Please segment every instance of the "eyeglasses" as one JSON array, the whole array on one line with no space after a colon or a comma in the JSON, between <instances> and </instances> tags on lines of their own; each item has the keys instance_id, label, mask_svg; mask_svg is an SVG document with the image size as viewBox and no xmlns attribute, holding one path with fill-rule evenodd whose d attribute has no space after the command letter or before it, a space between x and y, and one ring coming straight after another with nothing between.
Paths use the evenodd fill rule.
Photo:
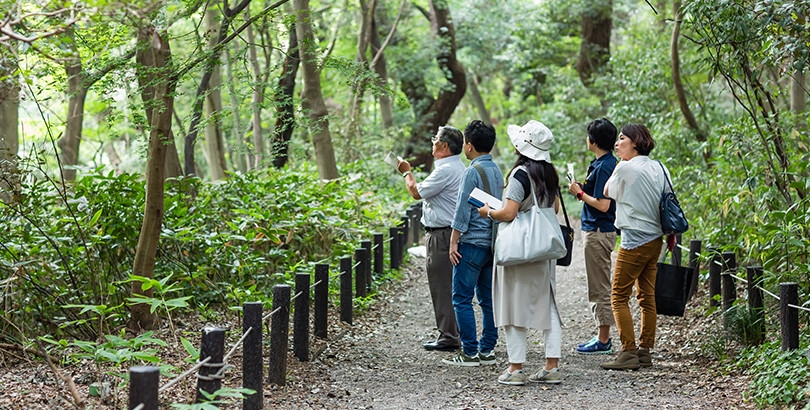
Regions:
<instances>
[{"instance_id":1,"label":"eyeglasses","mask_svg":"<svg viewBox=\"0 0 810 410\"><path fill-rule=\"evenodd\" d=\"M431 139L432 143L435 144L443 142L439 137L435 137Z\"/></svg>"}]
</instances>

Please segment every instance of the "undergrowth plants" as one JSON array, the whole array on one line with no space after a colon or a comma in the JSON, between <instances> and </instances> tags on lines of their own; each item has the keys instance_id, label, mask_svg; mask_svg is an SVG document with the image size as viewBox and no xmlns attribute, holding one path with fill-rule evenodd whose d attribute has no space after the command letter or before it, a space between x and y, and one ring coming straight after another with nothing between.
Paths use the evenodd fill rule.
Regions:
<instances>
[{"instance_id":1,"label":"undergrowth plants","mask_svg":"<svg viewBox=\"0 0 810 410\"><path fill-rule=\"evenodd\" d=\"M341 170L343 176L333 181L319 181L314 166L301 166L297 171L269 169L246 174L233 174L224 181L207 185L194 178L167 181L164 219L153 281L130 276L143 210L144 187L141 176L87 174L62 194L52 180L31 178L24 184L18 204L0 206L0 213L5 229L0 232L0 278L3 282L0 339L21 342L39 335L51 334L60 339L94 339L125 323L128 303L148 301L129 299L129 281L137 280L160 291L148 304L162 315L188 307L203 308L218 304L238 305L247 300L271 301L273 284L291 282L296 271L309 271L316 261L336 265L341 256L352 255L360 240L369 240L374 232L385 232L397 222L403 207L412 201L391 170L369 161L345 165Z\"/></svg>"}]
</instances>

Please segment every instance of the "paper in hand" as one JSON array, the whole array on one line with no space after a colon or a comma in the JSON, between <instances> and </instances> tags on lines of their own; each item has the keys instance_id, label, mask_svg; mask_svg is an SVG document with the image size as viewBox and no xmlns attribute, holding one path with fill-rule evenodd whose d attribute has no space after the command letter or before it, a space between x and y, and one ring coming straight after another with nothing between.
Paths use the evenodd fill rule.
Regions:
<instances>
[{"instance_id":1,"label":"paper in hand","mask_svg":"<svg viewBox=\"0 0 810 410\"><path fill-rule=\"evenodd\" d=\"M389 151L384 159L384 161L396 169L398 168L399 161L402 161L402 157L396 156L393 152Z\"/></svg>"},{"instance_id":2,"label":"paper in hand","mask_svg":"<svg viewBox=\"0 0 810 410\"><path fill-rule=\"evenodd\" d=\"M502 201L489 194L482 190L478 188L474 188L469 197L467 202L478 208L482 207L487 204L493 209L498 209L502 207Z\"/></svg>"},{"instance_id":3,"label":"paper in hand","mask_svg":"<svg viewBox=\"0 0 810 410\"><path fill-rule=\"evenodd\" d=\"M574 181L575 180L574 167L574 163L568 163L567 165L568 171L568 175L570 180Z\"/></svg>"}]
</instances>

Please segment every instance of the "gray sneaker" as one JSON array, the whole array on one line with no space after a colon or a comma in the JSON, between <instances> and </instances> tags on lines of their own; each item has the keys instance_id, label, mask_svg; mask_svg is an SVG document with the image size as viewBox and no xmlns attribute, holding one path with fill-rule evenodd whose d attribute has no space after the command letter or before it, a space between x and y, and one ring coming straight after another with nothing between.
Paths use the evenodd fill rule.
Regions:
<instances>
[{"instance_id":1,"label":"gray sneaker","mask_svg":"<svg viewBox=\"0 0 810 410\"><path fill-rule=\"evenodd\" d=\"M499 376L498 381L499 383L509 385L525 385L527 380L526 376L521 369L510 373L508 367L504 373Z\"/></svg>"},{"instance_id":2,"label":"gray sneaker","mask_svg":"<svg viewBox=\"0 0 810 410\"><path fill-rule=\"evenodd\" d=\"M481 365L494 365L496 362L496 356L494 352L494 351L483 353L485 352L479 352L478 355L479 361Z\"/></svg>"},{"instance_id":3,"label":"gray sneaker","mask_svg":"<svg viewBox=\"0 0 810 410\"><path fill-rule=\"evenodd\" d=\"M480 362L478 355L470 356L466 355L462 350L454 355L447 359L443 359L442 362L446 364L458 366L470 367L479 366Z\"/></svg>"},{"instance_id":4,"label":"gray sneaker","mask_svg":"<svg viewBox=\"0 0 810 410\"><path fill-rule=\"evenodd\" d=\"M549 370L542 369L535 374L534 374L529 377L529 381L537 383L558 384L562 382L561 378L561 374L558 368L553 368L555 369Z\"/></svg>"}]
</instances>

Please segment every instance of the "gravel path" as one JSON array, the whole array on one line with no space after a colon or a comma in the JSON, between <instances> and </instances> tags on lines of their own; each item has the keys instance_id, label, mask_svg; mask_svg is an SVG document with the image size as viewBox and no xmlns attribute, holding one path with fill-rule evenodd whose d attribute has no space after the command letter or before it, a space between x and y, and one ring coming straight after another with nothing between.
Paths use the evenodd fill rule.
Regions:
<instances>
[{"instance_id":1,"label":"gravel path","mask_svg":"<svg viewBox=\"0 0 810 410\"><path fill-rule=\"evenodd\" d=\"M414 409L588 409L592 408L623 409L753 408L752 404L744 402L740 392L745 384L733 376L707 371L708 362L680 349L689 324L687 318L659 317L657 349L653 349L654 366L650 368L627 372L602 370L598 364L612 356L585 356L574 353L575 344L588 340L595 330L588 308L584 263L581 254L581 236L578 232L572 266L558 268L558 303L565 326L563 330L563 357L560 362L564 383L555 386L534 384L523 386L507 386L497 383L497 377L508 365L502 331L496 349L497 365L463 368L441 364L441 359L450 353L424 351L421 345L435 336L431 304L423 265L424 259L411 257L404 268L402 281L383 287L377 297L377 302L329 344L314 362L294 364L288 386L272 388L267 394L271 403L290 408ZM529 331L530 350L525 367L529 373L537 371L543 364L542 334Z\"/></svg>"}]
</instances>

